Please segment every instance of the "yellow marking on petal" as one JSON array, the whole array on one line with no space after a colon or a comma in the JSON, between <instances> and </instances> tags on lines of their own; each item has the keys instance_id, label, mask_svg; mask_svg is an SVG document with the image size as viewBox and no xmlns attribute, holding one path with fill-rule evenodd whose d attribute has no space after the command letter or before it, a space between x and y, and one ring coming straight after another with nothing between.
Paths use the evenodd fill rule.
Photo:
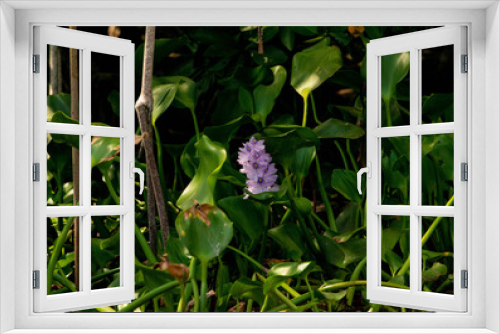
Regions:
<instances>
[{"instance_id":1,"label":"yellow marking on petal","mask_svg":"<svg viewBox=\"0 0 500 334\"><path fill-rule=\"evenodd\" d=\"M181 235L183 236L187 235L186 234L184 230L181 230Z\"/></svg>"}]
</instances>

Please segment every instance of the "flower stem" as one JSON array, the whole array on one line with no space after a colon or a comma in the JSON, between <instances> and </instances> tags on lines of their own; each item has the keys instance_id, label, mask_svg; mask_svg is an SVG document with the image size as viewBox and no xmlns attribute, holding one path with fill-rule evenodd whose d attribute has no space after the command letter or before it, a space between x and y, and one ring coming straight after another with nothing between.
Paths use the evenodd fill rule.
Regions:
<instances>
[{"instance_id":1,"label":"flower stem","mask_svg":"<svg viewBox=\"0 0 500 334\"><path fill-rule=\"evenodd\" d=\"M311 103L313 112L313 116L315 121L318 125L321 124L321 123L317 116L317 112L315 102L313 95L313 92L311 92L310 95L311 99Z\"/></svg>"},{"instance_id":2,"label":"flower stem","mask_svg":"<svg viewBox=\"0 0 500 334\"><path fill-rule=\"evenodd\" d=\"M421 243L422 246L427 242L430 237L441 221L443 217L437 217L433 222L426 232L422 238ZM398 275L404 275L408 270L410 266L410 256L408 256L408 257L403 265L397 274ZM450 206L453 204L454 200L454 194L450 199L445 206Z\"/></svg>"},{"instance_id":3,"label":"flower stem","mask_svg":"<svg viewBox=\"0 0 500 334\"><path fill-rule=\"evenodd\" d=\"M356 162L354 157L350 149L350 139L346 139L346 149L352 164L354 168L354 171L357 173L359 169Z\"/></svg>"},{"instance_id":4,"label":"flower stem","mask_svg":"<svg viewBox=\"0 0 500 334\"><path fill-rule=\"evenodd\" d=\"M193 118L194 127L196 135L197 140L201 139L200 138L200 135L199 130L198 123L194 108L192 109L190 108L191 113Z\"/></svg>"},{"instance_id":5,"label":"flower stem","mask_svg":"<svg viewBox=\"0 0 500 334\"><path fill-rule=\"evenodd\" d=\"M316 167L316 171L318 183L319 191L320 189L320 194L324 204L328 222L329 222L330 228L332 231L336 232L338 231L336 225L335 219L331 205L325 189L321 174L321 169L319 159L317 155L316 155L315 159Z\"/></svg>"},{"instance_id":6,"label":"flower stem","mask_svg":"<svg viewBox=\"0 0 500 334\"><path fill-rule=\"evenodd\" d=\"M334 142L337 148L338 149L341 156L344 164L344 168L347 170L349 170L350 169L344 152L340 144L336 139Z\"/></svg>"},{"instance_id":7,"label":"flower stem","mask_svg":"<svg viewBox=\"0 0 500 334\"><path fill-rule=\"evenodd\" d=\"M208 277L208 262L206 261L201 261L201 279L200 300L200 308L201 312L206 312L207 304L207 299L208 287L207 283Z\"/></svg>"},{"instance_id":8,"label":"flower stem","mask_svg":"<svg viewBox=\"0 0 500 334\"><path fill-rule=\"evenodd\" d=\"M196 267L196 259L193 257L191 260L189 268L190 272L190 280L193 291L193 296L194 304L193 311L195 312L199 312L200 306L198 285L196 281L196 277L195 273Z\"/></svg>"},{"instance_id":9,"label":"flower stem","mask_svg":"<svg viewBox=\"0 0 500 334\"><path fill-rule=\"evenodd\" d=\"M307 97L306 95L303 99L303 114L302 127L305 127L307 122L307 112L308 108L307 104Z\"/></svg>"},{"instance_id":10,"label":"flower stem","mask_svg":"<svg viewBox=\"0 0 500 334\"><path fill-rule=\"evenodd\" d=\"M131 312L142 305L148 302L155 297L164 293L178 286L179 283L176 279L175 281L171 281L156 288L147 293L141 297L136 299L126 306L117 312Z\"/></svg>"}]
</instances>

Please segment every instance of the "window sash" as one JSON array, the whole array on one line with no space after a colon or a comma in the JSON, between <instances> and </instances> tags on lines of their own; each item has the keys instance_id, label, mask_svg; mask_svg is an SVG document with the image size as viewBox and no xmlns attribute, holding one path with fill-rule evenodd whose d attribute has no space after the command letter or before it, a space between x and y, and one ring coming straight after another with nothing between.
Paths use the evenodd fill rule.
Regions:
<instances>
[{"instance_id":1,"label":"window sash","mask_svg":"<svg viewBox=\"0 0 500 334\"><path fill-rule=\"evenodd\" d=\"M40 270L40 289L34 289L34 312L68 311L129 302L134 298L134 219L134 180L130 178L130 162L135 162L134 93L134 46L130 41L61 28L39 26L34 29L34 53L40 55L40 73L33 75L34 107L34 162L40 163L40 182L34 183L34 270ZM55 45L79 50L80 58L80 125L46 122L47 94L47 45ZM46 217L79 217L80 235L79 245L80 257L80 291L53 295L47 295L47 231L45 221ZM80 206L47 207L46 192L47 177L46 138L47 133L75 135L80 135ZM120 215L120 287L96 290L91 289L91 216ZM120 57L120 127L91 126L91 52L104 53ZM91 206L91 140L92 136L100 136L120 138L120 189L121 205Z\"/></svg>"},{"instance_id":2,"label":"window sash","mask_svg":"<svg viewBox=\"0 0 500 334\"><path fill-rule=\"evenodd\" d=\"M467 289L461 289L460 275L461 269L467 269L467 183L460 181L460 162L467 162L466 128L467 90L467 76L460 72L460 64L461 54L466 54L466 27L452 26L390 37L372 41L367 46L367 162L371 162L373 176L367 180L367 296L372 303L376 303L427 310L440 310L465 312L467 308ZM421 291L421 275L422 269L420 220L422 216L437 216L454 217L454 295L446 295ZM421 114L421 63L420 50L446 45L454 45L454 123L420 124ZM454 133L454 190L455 198L453 207L419 205L421 196L421 135ZM410 51L410 126L381 127L380 68L380 56ZM410 290L381 287L381 215L402 215L410 217ZM381 138L410 136L410 205L381 205Z\"/></svg>"}]
</instances>

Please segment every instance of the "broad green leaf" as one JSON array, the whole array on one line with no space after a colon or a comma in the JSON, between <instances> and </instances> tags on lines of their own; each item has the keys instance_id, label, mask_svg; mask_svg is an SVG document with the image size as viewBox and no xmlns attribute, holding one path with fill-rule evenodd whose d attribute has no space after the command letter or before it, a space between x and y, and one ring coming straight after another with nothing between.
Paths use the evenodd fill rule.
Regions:
<instances>
[{"instance_id":1,"label":"broad green leaf","mask_svg":"<svg viewBox=\"0 0 500 334\"><path fill-rule=\"evenodd\" d=\"M332 174L331 183L332 187L344 196L348 200L352 201L361 202L361 197L357 190L357 177L355 172L350 170L339 169L335 169Z\"/></svg>"},{"instance_id":2,"label":"broad green leaf","mask_svg":"<svg viewBox=\"0 0 500 334\"><path fill-rule=\"evenodd\" d=\"M253 123L253 121L248 115L243 115L227 123L221 125L209 126L205 127L204 134L214 141L221 143L225 145L229 143L229 142L234 136L241 126L249 123Z\"/></svg>"},{"instance_id":3,"label":"broad green leaf","mask_svg":"<svg viewBox=\"0 0 500 334\"><path fill-rule=\"evenodd\" d=\"M345 208L338 216L336 219L336 223L339 233L348 233L354 230L357 222L360 209L360 202L350 202Z\"/></svg>"},{"instance_id":4,"label":"broad green leaf","mask_svg":"<svg viewBox=\"0 0 500 334\"><path fill-rule=\"evenodd\" d=\"M245 199L241 196L233 196L231 197L227 197L219 200L218 204L227 214L234 223L235 227L243 232L249 239L252 242L258 241L265 227L264 224L267 218L268 211L268 207L256 201L249 199Z\"/></svg>"},{"instance_id":5,"label":"broad green leaf","mask_svg":"<svg viewBox=\"0 0 500 334\"><path fill-rule=\"evenodd\" d=\"M235 299L250 299L254 300L262 306L264 300L263 287L263 283L259 281L253 281L246 277L242 277L235 282L234 283L230 291L231 296Z\"/></svg>"},{"instance_id":6,"label":"broad green leaf","mask_svg":"<svg viewBox=\"0 0 500 334\"><path fill-rule=\"evenodd\" d=\"M428 97L423 97L422 108L422 117L425 122L439 123L444 122L454 122L454 94L452 93L450 94L433 94Z\"/></svg>"},{"instance_id":7,"label":"broad green leaf","mask_svg":"<svg viewBox=\"0 0 500 334\"><path fill-rule=\"evenodd\" d=\"M191 207L181 212L178 216L175 222L175 226L181 241L193 256L205 263L220 255L223 250L227 247L233 236L233 223L222 210L215 206L208 204L196 204Z\"/></svg>"},{"instance_id":8,"label":"broad green leaf","mask_svg":"<svg viewBox=\"0 0 500 334\"><path fill-rule=\"evenodd\" d=\"M283 45L291 52L294 46L295 36L294 30L293 32L292 27L280 27L280 39Z\"/></svg>"},{"instance_id":9,"label":"broad green leaf","mask_svg":"<svg viewBox=\"0 0 500 334\"><path fill-rule=\"evenodd\" d=\"M365 134L364 130L359 126L337 119L331 118L314 128L314 131L319 138L338 138L357 139L361 137Z\"/></svg>"},{"instance_id":10,"label":"broad green leaf","mask_svg":"<svg viewBox=\"0 0 500 334\"><path fill-rule=\"evenodd\" d=\"M260 85L255 88L253 92L254 110L253 118L257 121L261 121L264 125L267 117L272 110L274 106L276 98L279 96L286 80L287 73L284 67L280 65L271 68L273 75L273 82L269 85Z\"/></svg>"},{"instance_id":11,"label":"broad green leaf","mask_svg":"<svg viewBox=\"0 0 500 334\"><path fill-rule=\"evenodd\" d=\"M263 291L267 296L271 291L289 278L296 277L304 277L313 270L315 266L315 262L305 262L301 263L291 262L285 262L273 266L269 272L265 282L264 283Z\"/></svg>"},{"instance_id":12,"label":"broad green leaf","mask_svg":"<svg viewBox=\"0 0 500 334\"><path fill-rule=\"evenodd\" d=\"M349 264L359 261L366 256L366 239L351 239L345 243L340 244L331 238L324 236L319 236L318 243L322 252L325 257L326 262L339 268L345 269Z\"/></svg>"},{"instance_id":13,"label":"broad green leaf","mask_svg":"<svg viewBox=\"0 0 500 334\"><path fill-rule=\"evenodd\" d=\"M254 113L254 104L253 100L252 93L242 86L241 85L238 91L238 97L239 105L246 113L250 114L250 115Z\"/></svg>"},{"instance_id":14,"label":"broad green leaf","mask_svg":"<svg viewBox=\"0 0 500 334\"><path fill-rule=\"evenodd\" d=\"M196 83L188 77L178 76L167 76L165 77L153 77L153 87L156 86L169 84L173 84L177 86L175 96L173 103L178 105L178 107L184 107L194 112L197 100L196 89Z\"/></svg>"},{"instance_id":15,"label":"broad green leaf","mask_svg":"<svg viewBox=\"0 0 500 334\"><path fill-rule=\"evenodd\" d=\"M396 254L393 250L389 249L386 249L384 253L383 261L388 264L391 272L392 277L393 276L397 275L396 274L402 266L404 262L404 260L400 255Z\"/></svg>"},{"instance_id":16,"label":"broad green leaf","mask_svg":"<svg viewBox=\"0 0 500 334\"><path fill-rule=\"evenodd\" d=\"M218 94L215 109L211 116L211 120L212 124L216 125L227 124L243 116L246 112L240 105L238 98L239 86L237 87L227 87Z\"/></svg>"},{"instance_id":17,"label":"broad green leaf","mask_svg":"<svg viewBox=\"0 0 500 334\"><path fill-rule=\"evenodd\" d=\"M440 276L446 275L448 270L447 269L446 265L443 264L438 262L435 262L432 267L422 272L422 281L425 282L437 281L438 280Z\"/></svg>"},{"instance_id":18,"label":"broad green leaf","mask_svg":"<svg viewBox=\"0 0 500 334\"><path fill-rule=\"evenodd\" d=\"M314 132L308 128L296 126L297 125L282 125L280 126L272 126L265 128L261 134L256 134L256 138L265 140L266 149L272 155L273 159L284 167L290 169L295 159L295 155L298 150L303 147L315 146L319 148L319 140Z\"/></svg>"},{"instance_id":19,"label":"broad green leaf","mask_svg":"<svg viewBox=\"0 0 500 334\"><path fill-rule=\"evenodd\" d=\"M63 113L69 119L71 119L71 94L60 93L55 95L47 95L47 122L61 122L57 120L52 120L55 113L59 111ZM74 121L76 125L79 122ZM71 123L69 122L62 122L65 123Z\"/></svg>"},{"instance_id":20,"label":"broad green leaf","mask_svg":"<svg viewBox=\"0 0 500 334\"><path fill-rule=\"evenodd\" d=\"M286 53L281 49L273 45L266 45L264 48L264 52L262 55L258 54L257 50L252 51L252 57L256 64L263 65L267 67L270 67L283 64L287 61L288 57Z\"/></svg>"},{"instance_id":21,"label":"broad green leaf","mask_svg":"<svg viewBox=\"0 0 500 334\"><path fill-rule=\"evenodd\" d=\"M93 140L91 144L91 168L96 166L103 162L108 161L112 159L119 153L120 149L120 138L104 137L98 137Z\"/></svg>"},{"instance_id":22,"label":"broad green leaf","mask_svg":"<svg viewBox=\"0 0 500 334\"><path fill-rule=\"evenodd\" d=\"M280 245L282 249L286 251L287 255L295 261L300 261L300 257L303 255L306 248L305 242L303 238L302 233L298 226L293 224L284 224L268 230L268 235Z\"/></svg>"},{"instance_id":23,"label":"broad green leaf","mask_svg":"<svg viewBox=\"0 0 500 334\"><path fill-rule=\"evenodd\" d=\"M193 178L195 174L196 169L198 168L199 162L199 157L198 152L195 147L197 140L196 136L193 136L190 140L184 147L184 149L180 157L180 163L183 171L189 178Z\"/></svg>"},{"instance_id":24,"label":"broad green leaf","mask_svg":"<svg viewBox=\"0 0 500 334\"><path fill-rule=\"evenodd\" d=\"M326 230L325 235L331 238L338 243L344 243L351 239L351 237L355 235L358 232L366 229L366 226L362 226L352 230L339 234L337 234L332 231L327 231Z\"/></svg>"},{"instance_id":25,"label":"broad green leaf","mask_svg":"<svg viewBox=\"0 0 500 334\"><path fill-rule=\"evenodd\" d=\"M177 201L177 206L185 210L193 205L196 201L201 204L214 204L214 199L213 194L218 174L227 156L226 150L221 145L212 142L207 136L203 135L194 146L198 153L200 163L197 168L194 176L190 183L184 190Z\"/></svg>"},{"instance_id":26,"label":"broad green leaf","mask_svg":"<svg viewBox=\"0 0 500 334\"><path fill-rule=\"evenodd\" d=\"M178 85L174 83L169 83L165 84L155 85L152 90L154 104L153 102L153 108L151 116L152 118L152 123L154 127L157 119L166 111L173 101L175 97L177 91Z\"/></svg>"},{"instance_id":27,"label":"broad green leaf","mask_svg":"<svg viewBox=\"0 0 500 334\"><path fill-rule=\"evenodd\" d=\"M341 50L336 46L330 46L330 39L326 38L315 45L295 54L292 61L292 65L291 84L300 95L306 100L310 92L317 88L326 80L335 74L343 65Z\"/></svg>"},{"instance_id":28,"label":"broad green leaf","mask_svg":"<svg viewBox=\"0 0 500 334\"><path fill-rule=\"evenodd\" d=\"M410 61L410 52L405 52L401 53L388 55L381 57L381 96L383 100L387 103L391 100L394 95L396 89L396 85L406 77L409 71Z\"/></svg>"},{"instance_id":29,"label":"broad green leaf","mask_svg":"<svg viewBox=\"0 0 500 334\"><path fill-rule=\"evenodd\" d=\"M306 177L309 173L310 166L316 155L316 146L308 146L306 147L302 147L296 150L295 155L292 160L290 167L290 171L296 175L296 176L301 178Z\"/></svg>"}]
</instances>

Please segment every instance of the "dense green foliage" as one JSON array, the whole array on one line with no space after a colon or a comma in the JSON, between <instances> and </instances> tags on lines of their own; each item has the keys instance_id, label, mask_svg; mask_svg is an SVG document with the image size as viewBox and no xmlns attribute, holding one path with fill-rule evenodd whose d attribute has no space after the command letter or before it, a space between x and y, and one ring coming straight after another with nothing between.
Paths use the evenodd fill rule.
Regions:
<instances>
[{"instance_id":1,"label":"dense green foliage","mask_svg":"<svg viewBox=\"0 0 500 334\"><path fill-rule=\"evenodd\" d=\"M152 123L155 133L156 154L169 217L171 235L165 246L158 232L156 252L151 252L147 241L149 237L145 197L136 195L136 300L127 306L101 308L97 311L138 311L148 312L199 311L399 311L393 307L370 304L366 297L366 242L365 193L359 195L356 189L356 171L365 165L366 80L365 49L370 39L418 30L401 27L264 27L264 55L257 54L257 27L191 28L158 28L155 52ZM423 217L424 290L451 293L453 279L453 220ZM452 203L454 170L445 167L453 165L453 136L441 135L423 137L423 203L431 205ZM409 279L409 222L407 217L382 217L382 285L408 289ZM101 288L118 285L119 217L93 217L92 228L93 286ZM277 167L280 192L264 193L243 198L246 178L237 162L238 148L252 136L263 140ZM382 141L382 204L409 204L409 138L389 138ZM94 137L92 145L92 202L98 204L119 204L119 140ZM383 61L382 99L385 125L400 125L408 118L408 80L409 58L403 54ZM71 151L79 142L70 136L52 135L48 144L48 205L72 204ZM54 273L49 290L59 293L75 290L73 272L74 250L69 226L72 219L52 219L48 221L49 253ZM453 110L451 94L425 92L423 113L429 122L449 121ZM71 122L68 94L49 96L49 121ZM169 262L189 267L189 277L175 276L167 269ZM102 114L117 112L116 91L107 92L108 109L99 110ZM137 43L136 75L139 88L144 46ZM146 171L143 154L137 144L137 166Z\"/></svg>"}]
</instances>

